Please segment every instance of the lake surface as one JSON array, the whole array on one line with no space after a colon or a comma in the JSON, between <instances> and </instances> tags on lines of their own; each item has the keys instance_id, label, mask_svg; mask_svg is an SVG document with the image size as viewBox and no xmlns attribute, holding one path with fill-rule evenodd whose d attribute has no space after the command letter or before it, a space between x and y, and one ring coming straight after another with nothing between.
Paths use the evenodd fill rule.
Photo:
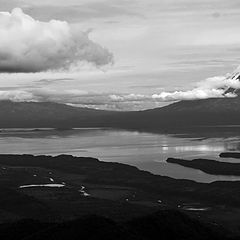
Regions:
<instances>
[{"instance_id":1,"label":"lake surface","mask_svg":"<svg viewBox=\"0 0 240 240\"><path fill-rule=\"evenodd\" d=\"M165 162L168 157L174 157L187 159L202 158L214 159L221 161L240 162L240 159L224 159L218 157L219 153L226 151L240 151L240 136L236 136L233 130L229 130L223 134L209 134L201 136L196 134L174 135L146 133L142 133L135 131L130 131L107 129L76 129L63 131L51 129L5 129L0 132L0 153L24 154L47 154L52 155L65 154L69 154L77 156L84 156L95 157L103 161L118 162L124 163L136 166L141 169L151 171L152 173L175 178L190 179L201 182L210 182L218 180L240 180L240 177L232 176L217 176L206 174L201 171L188 168Z\"/></svg>"}]
</instances>

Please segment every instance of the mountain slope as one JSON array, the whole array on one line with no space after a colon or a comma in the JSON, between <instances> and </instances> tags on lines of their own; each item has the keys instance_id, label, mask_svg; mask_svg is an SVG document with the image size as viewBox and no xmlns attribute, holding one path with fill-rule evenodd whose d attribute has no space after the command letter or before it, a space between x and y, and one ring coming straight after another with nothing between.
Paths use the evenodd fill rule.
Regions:
<instances>
[{"instance_id":1,"label":"mountain slope","mask_svg":"<svg viewBox=\"0 0 240 240\"><path fill-rule=\"evenodd\" d=\"M19 239L39 240L42 239L48 240L49 239L67 240L70 236L72 240L78 239L93 240L103 239L108 240L150 240L154 239L171 240L188 240L192 239L199 240L216 240L229 239L224 231L213 228L215 227L190 218L186 215L173 210L164 210L142 217L132 219L131 221L119 223L107 218L99 216L86 216L73 221L58 223L43 223L32 220L23 220L18 222L0 225L0 236L4 239L14 240Z\"/></svg>"},{"instance_id":2,"label":"mountain slope","mask_svg":"<svg viewBox=\"0 0 240 240\"><path fill-rule=\"evenodd\" d=\"M114 112L97 110L93 109L83 108L79 108L57 103L45 102L22 102L0 101L0 128L17 127L55 127L64 128L77 127L102 126L102 122L104 122L104 118L108 117L109 115L114 116Z\"/></svg>"},{"instance_id":3,"label":"mountain slope","mask_svg":"<svg viewBox=\"0 0 240 240\"><path fill-rule=\"evenodd\" d=\"M93 109L74 107L62 104L46 102L39 103L35 102L20 102L0 101L0 128L21 127L29 127L33 128L42 127L67 128L76 127L111 127L128 129L149 130L158 130L184 128L200 126L227 125L238 125L240 122L240 97L236 97L234 98L218 98L199 100L180 101L161 108L152 109L143 111L121 112L97 110Z\"/></svg>"},{"instance_id":4,"label":"mountain slope","mask_svg":"<svg viewBox=\"0 0 240 240\"><path fill-rule=\"evenodd\" d=\"M148 127L149 128L158 129L158 125L161 128L184 128L211 125L209 126L218 125L238 125L240 121L240 89L226 86L221 90L224 90L225 95L230 94L235 97L212 98L208 99L194 100L187 100L174 103L159 109L146 110L140 113L141 117L142 124L141 124L144 128ZM232 85L237 86L240 79L240 69L237 69L232 75L227 78Z\"/></svg>"},{"instance_id":5,"label":"mountain slope","mask_svg":"<svg viewBox=\"0 0 240 240\"><path fill-rule=\"evenodd\" d=\"M189 126L212 125L232 125L239 124L240 120L240 96L235 98L220 98L199 100L183 101L178 102L159 109L147 110L140 113L143 119L148 118L153 125L170 126L174 124L176 126Z\"/></svg>"}]
</instances>

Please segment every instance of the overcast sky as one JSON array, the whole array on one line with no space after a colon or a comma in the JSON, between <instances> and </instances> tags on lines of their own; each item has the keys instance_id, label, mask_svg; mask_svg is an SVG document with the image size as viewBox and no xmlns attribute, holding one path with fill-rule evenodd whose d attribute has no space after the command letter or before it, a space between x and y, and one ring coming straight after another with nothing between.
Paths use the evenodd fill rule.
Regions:
<instances>
[{"instance_id":1,"label":"overcast sky","mask_svg":"<svg viewBox=\"0 0 240 240\"><path fill-rule=\"evenodd\" d=\"M222 92L218 90L219 82L228 85L224 78L227 73L231 73L240 63L240 0L115 0L43 0L39 1L27 0L0 0L0 99L46 101L54 101L77 105L106 109L126 110L151 108L164 105L176 100L224 96ZM217 78L206 79L215 76L224 76Z\"/></svg>"}]
</instances>

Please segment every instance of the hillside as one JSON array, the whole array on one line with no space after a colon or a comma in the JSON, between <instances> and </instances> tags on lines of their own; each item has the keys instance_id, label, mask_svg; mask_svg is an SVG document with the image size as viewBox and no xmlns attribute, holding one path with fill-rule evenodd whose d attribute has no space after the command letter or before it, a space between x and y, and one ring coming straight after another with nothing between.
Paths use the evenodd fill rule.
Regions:
<instances>
[{"instance_id":1,"label":"hillside","mask_svg":"<svg viewBox=\"0 0 240 240\"><path fill-rule=\"evenodd\" d=\"M162 108L158 109L147 110L140 113L143 122L145 119L145 123L141 125L146 125L146 121L150 120L149 121L150 125L154 126L158 126L173 127L173 126L177 127L209 125L232 125L239 124L240 118L240 97L230 98L209 99L199 100L183 101L177 102Z\"/></svg>"},{"instance_id":2,"label":"hillside","mask_svg":"<svg viewBox=\"0 0 240 240\"><path fill-rule=\"evenodd\" d=\"M78 127L85 127L101 125L103 124L104 118L109 116L113 117L115 113L114 112L97 110L93 109L85 108L80 108L69 106L64 104L60 104L51 102L20 102L4 101L0 101L0 128L23 127L54 127L56 128L61 127L65 128Z\"/></svg>"},{"instance_id":3,"label":"hillside","mask_svg":"<svg viewBox=\"0 0 240 240\"><path fill-rule=\"evenodd\" d=\"M199 233L199 239L206 239L203 226L195 220L202 222L207 227L221 230L225 229L235 235L239 235L239 229L240 214L239 209L240 203L239 182L230 182L198 183L187 180L179 180L153 174L140 170L135 167L118 163L103 162L93 158L74 157L70 155L51 156L15 155L0 155L0 172L1 176L0 189L0 239L12 239L7 237L2 237L4 233L3 229L7 222L14 222L25 219L31 219L45 223L49 222L53 225L63 222L67 222L83 218L87 215L98 215L118 223L126 223L124 227L129 227L146 239L155 239L151 233L160 232L164 234L161 239L171 239L172 232L176 239L181 239L179 235L175 236L176 232L182 232L182 239L198 239L195 234ZM48 225L34 224L30 230L27 224L19 228L29 233L33 229L46 228L48 234ZM61 227L57 226L57 234L61 232ZM165 211L170 209L178 210L173 212ZM79 234L83 234L84 230L79 229ZM133 223L132 219L139 219ZM12 234L11 230L5 233ZM190 216L194 221L184 215ZM91 223L96 224L95 219ZM146 214L151 216L145 218ZM101 225L99 232L103 229ZM9 229L18 227L13 226ZM39 239L48 239L44 237ZM159 214L155 215L158 210Z\"/></svg>"},{"instance_id":4,"label":"hillside","mask_svg":"<svg viewBox=\"0 0 240 240\"><path fill-rule=\"evenodd\" d=\"M55 224L57 223L42 223L38 221L30 220L24 220L10 224L4 224L0 225L1 234L0 235L1 239L15 240L20 239L38 240L43 239L47 240L50 239L67 240L71 236L72 240L76 239L95 240L101 239L110 240L155 240L157 235L159 239L166 240L189 240L193 239L198 240L216 240L229 239L224 232L219 230L217 231L213 227L190 218L184 214L176 211L169 210L167 211L159 211L153 214L142 217L132 219L132 220L119 223L107 218L99 216L86 216L73 221L71 221Z\"/></svg>"},{"instance_id":5,"label":"hillside","mask_svg":"<svg viewBox=\"0 0 240 240\"><path fill-rule=\"evenodd\" d=\"M227 125L238 125L240 121L240 97L234 98L221 98L200 100L182 101L174 103L164 107L142 111L123 112L96 110L94 109L74 107L62 104L46 102L20 102L0 101L0 128L21 127L31 127L35 128L40 127L68 128L75 127L113 127L118 128L157 131L157 130L185 128L204 126Z\"/></svg>"}]
</instances>

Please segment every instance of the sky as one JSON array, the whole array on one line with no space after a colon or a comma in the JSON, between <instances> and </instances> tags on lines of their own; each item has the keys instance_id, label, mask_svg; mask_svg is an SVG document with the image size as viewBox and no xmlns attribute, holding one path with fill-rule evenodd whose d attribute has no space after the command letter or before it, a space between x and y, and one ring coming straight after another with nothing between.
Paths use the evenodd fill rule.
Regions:
<instances>
[{"instance_id":1,"label":"sky","mask_svg":"<svg viewBox=\"0 0 240 240\"><path fill-rule=\"evenodd\" d=\"M137 110L164 106L178 100L206 98L213 97L235 97L231 94L225 95L223 89L230 86L240 87L238 83L228 78L230 74L237 68L240 62L240 2L236 0L91 0L43 0L39 1L27 0L0 0L0 100L9 99L15 101L53 101L77 106L113 110Z\"/></svg>"}]
</instances>

